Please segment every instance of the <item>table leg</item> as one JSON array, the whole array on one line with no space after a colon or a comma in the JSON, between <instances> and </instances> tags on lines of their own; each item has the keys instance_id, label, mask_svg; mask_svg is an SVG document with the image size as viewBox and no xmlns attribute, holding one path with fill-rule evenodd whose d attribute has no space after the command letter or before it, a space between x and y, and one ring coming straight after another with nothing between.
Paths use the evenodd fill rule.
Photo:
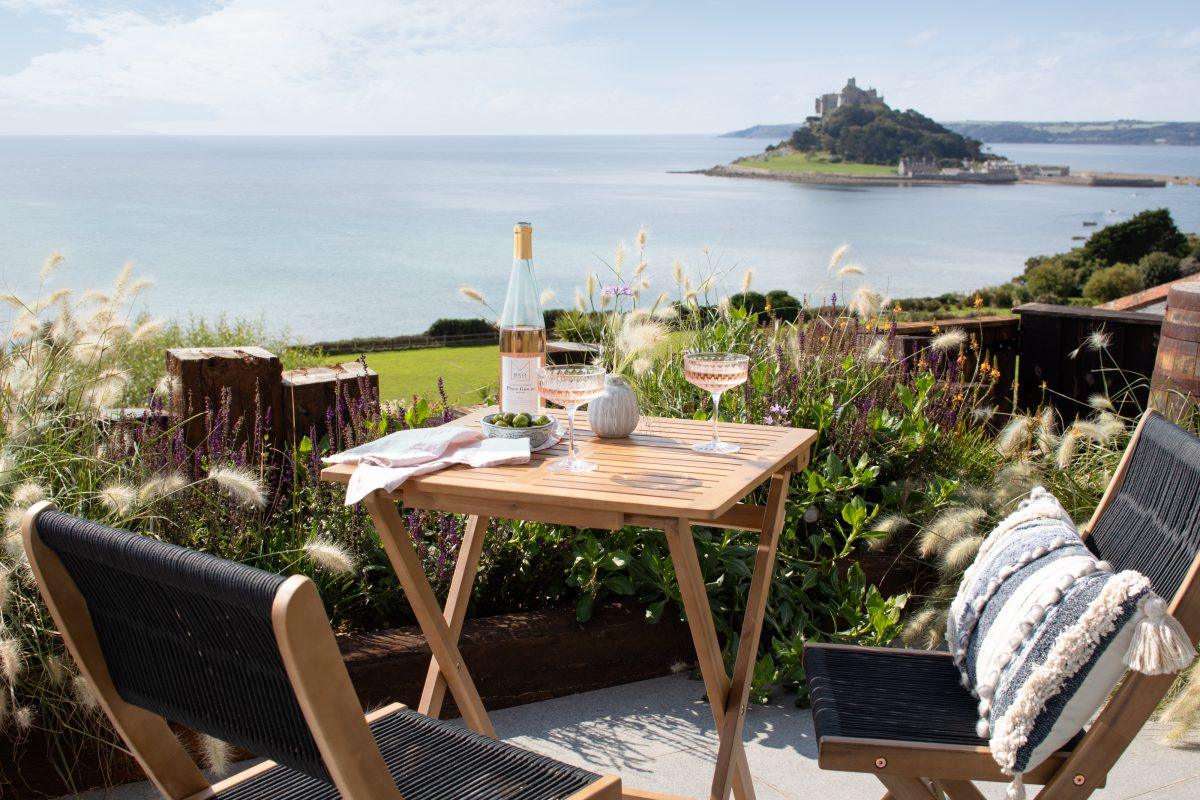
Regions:
<instances>
[{"instance_id":1,"label":"table leg","mask_svg":"<svg viewBox=\"0 0 1200 800\"><path fill-rule=\"evenodd\" d=\"M669 520L664 527L667 540L680 588L680 592L714 720L719 733L723 731L730 685L713 620L705 583L692 536L688 519ZM732 748L729 757L732 762L732 785L734 797L738 800L756 800L743 745L739 739Z\"/></svg>"},{"instance_id":2,"label":"table leg","mask_svg":"<svg viewBox=\"0 0 1200 800\"><path fill-rule=\"evenodd\" d=\"M791 473L785 472L772 476L755 561L738 647L738 651L725 710L723 723L719 722L720 740L716 770L711 790L711 797L723 800L729 796L732 778L730 762L735 747L741 748L745 718L767 603L773 579L778 543L785 519L787 499Z\"/></svg>"},{"instance_id":3,"label":"table leg","mask_svg":"<svg viewBox=\"0 0 1200 800\"><path fill-rule=\"evenodd\" d=\"M472 730L495 738L496 734L478 692L458 650L456 639L442 613L416 552L414 543L401 518L395 503L384 492L376 491L368 495L364 501L419 625L424 634L466 724Z\"/></svg>"},{"instance_id":4,"label":"table leg","mask_svg":"<svg viewBox=\"0 0 1200 800\"><path fill-rule=\"evenodd\" d=\"M450 629L451 639L457 644L461 634L490 518L472 515L468 519L457 557L453 576L443 615ZM431 658L422 695L418 707L420 713L436 718L440 715L447 687L446 679L442 674L437 656Z\"/></svg>"}]
</instances>

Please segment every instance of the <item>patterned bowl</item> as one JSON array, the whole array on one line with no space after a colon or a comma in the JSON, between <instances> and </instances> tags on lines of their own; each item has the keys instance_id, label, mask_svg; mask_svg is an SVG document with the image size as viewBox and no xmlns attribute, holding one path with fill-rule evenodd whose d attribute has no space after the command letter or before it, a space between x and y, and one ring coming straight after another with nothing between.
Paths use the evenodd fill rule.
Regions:
<instances>
[{"instance_id":1,"label":"patterned bowl","mask_svg":"<svg viewBox=\"0 0 1200 800\"><path fill-rule=\"evenodd\" d=\"M530 439L530 450L536 450L544 445L554 437L556 424L555 420L551 419L549 423L538 426L532 426L525 428L497 427L490 423L499 414L489 414L482 419L481 425L488 438L502 438L507 439L526 438Z\"/></svg>"}]
</instances>

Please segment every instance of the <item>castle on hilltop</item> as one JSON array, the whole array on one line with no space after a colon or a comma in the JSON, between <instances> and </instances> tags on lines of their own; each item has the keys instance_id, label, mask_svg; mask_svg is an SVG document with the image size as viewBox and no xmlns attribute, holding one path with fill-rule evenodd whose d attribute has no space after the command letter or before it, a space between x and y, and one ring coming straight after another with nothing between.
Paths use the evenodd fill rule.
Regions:
<instances>
[{"instance_id":1,"label":"castle on hilltop","mask_svg":"<svg viewBox=\"0 0 1200 800\"><path fill-rule=\"evenodd\" d=\"M821 95L816 98L815 107L817 116L824 117L831 113L836 109L843 106L855 106L873 104L884 104L884 98L873 87L866 90L859 88L856 84L856 79L852 76L840 93L830 93Z\"/></svg>"}]
</instances>

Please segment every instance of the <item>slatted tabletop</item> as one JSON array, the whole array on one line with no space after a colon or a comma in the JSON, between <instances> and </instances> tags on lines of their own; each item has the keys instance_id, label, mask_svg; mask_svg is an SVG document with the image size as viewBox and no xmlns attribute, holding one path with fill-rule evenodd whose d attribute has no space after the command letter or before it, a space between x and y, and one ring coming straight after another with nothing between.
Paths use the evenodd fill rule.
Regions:
<instances>
[{"instance_id":1,"label":"slatted tabletop","mask_svg":"<svg viewBox=\"0 0 1200 800\"><path fill-rule=\"evenodd\" d=\"M480 468L456 467L410 479L392 497L411 507L488 514L492 516L578 524L584 511L588 527L618 528L638 516L687 518L698 522L715 520L733 508L746 494L776 472L799 470L805 466L817 432L808 429L728 423L720 424L720 438L741 445L741 451L733 454L702 453L691 450L691 445L711 438L712 422L647 417L627 439L601 439L587 427L586 413L577 414L576 443L582 457L600 465L594 473L558 474L545 469L547 461L566 456L565 412L552 410L547 413L563 421L564 439L552 448L534 454L528 464ZM323 470L322 480L346 483L354 470L352 465L333 465ZM479 429L482 417L497 410L493 408L480 410L449 424Z\"/></svg>"}]
</instances>

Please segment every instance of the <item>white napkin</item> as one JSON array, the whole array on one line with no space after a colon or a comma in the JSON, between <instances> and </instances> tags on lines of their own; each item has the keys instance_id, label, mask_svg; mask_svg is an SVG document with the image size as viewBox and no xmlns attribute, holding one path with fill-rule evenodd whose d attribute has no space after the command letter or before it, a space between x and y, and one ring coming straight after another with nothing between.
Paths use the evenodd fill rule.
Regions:
<instances>
[{"instance_id":1,"label":"white napkin","mask_svg":"<svg viewBox=\"0 0 1200 800\"><path fill-rule=\"evenodd\" d=\"M328 463L346 463L358 465L347 487L346 505L353 505L375 490L393 491L410 477L436 471L454 464L465 464L472 467L480 467L514 463L527 463L530 458L529 440L525 438L511 439L487 439L482 432L455 426L445 426L400 431L324 459Z\"/></svg>"}]
</instances>

